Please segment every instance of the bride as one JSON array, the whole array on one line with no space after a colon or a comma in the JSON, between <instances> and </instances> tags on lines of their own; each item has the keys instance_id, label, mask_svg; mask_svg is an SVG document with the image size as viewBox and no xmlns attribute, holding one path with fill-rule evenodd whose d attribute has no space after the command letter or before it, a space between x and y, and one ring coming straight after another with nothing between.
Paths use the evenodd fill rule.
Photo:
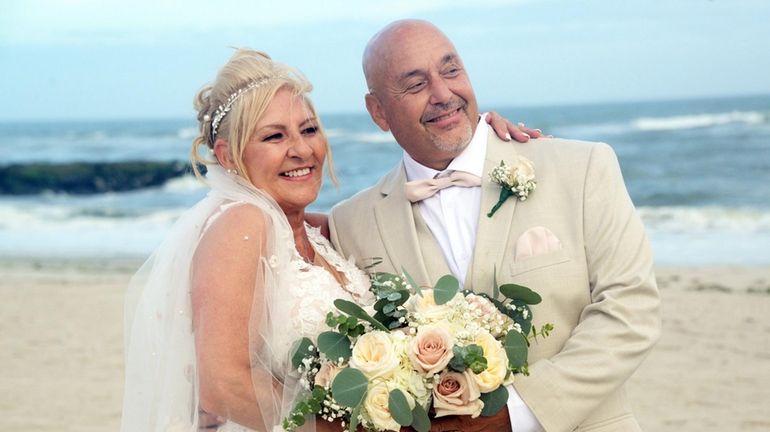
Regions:
<instances>
[{"instance_id":1,"label":"bride","mask_svg":"<svg viewBox=\"0 0 770 432\"><path fill-rule=\"evenodd\" d=\"M206 180L212 191L178 220L166 239L131 281L126 302L126 381L121 431L198 431L200 410L226 419L219 431L276 430L301 389L297 380L290 372L291 343L303 336L314 336L326 329L325 314L333 309L333 299L342 298L365 305L373 302L366 275L334 251L319 230L305 223L305 208L317 198L322 182L322 169L330 148L308 95L312 86L300 73L260 52L240 48L220 71L214 83L203 88L196 97L200 135L192 144L193 169L200 163L207 165ZM338 424L308 421L307 429L341 430ZM498 117L493 117L498 130L521 133ZM200 156L199 147L206 146L211 156ZM330 156L329 175L334 179Z\"/></svg>"}]
</instances>

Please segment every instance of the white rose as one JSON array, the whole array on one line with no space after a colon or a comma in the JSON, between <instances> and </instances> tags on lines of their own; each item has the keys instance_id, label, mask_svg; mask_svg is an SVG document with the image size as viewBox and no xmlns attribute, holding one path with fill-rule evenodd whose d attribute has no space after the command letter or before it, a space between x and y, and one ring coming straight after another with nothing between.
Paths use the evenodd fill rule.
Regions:
<instances>
[{"instance_id":1,"label":"white rose","mask_svg":"<svg viewBox=\"0 0 770 432\"><path fill-rule=\"evenodd\" d=\"M507 371L508 362L507 355L501 343L495 339L492 335L485 331L477 336L474 342L482 348L483 354L487 361L487 368L479 374L472 374L481 392L486 393L497 389L504 382Z\"/></svg>"},{"instance_id":2,"label":"white rose","mask_svg":"<svg viewBox=\"0 0 770 432\"><path fill-rule=\"evenodd\" d=\"M422 319L433 322L446 318L453 311L449 304L451 301L442 305L436 305L432 288L422 290L422 295L417 295L411 296L406 307L415 313L420 315ZM457 293L454 299L458 296L462 296L462 294Z\"/></svg>"},{"instance_id":3,"label":"white rose","mask_svg":"<svg viewBox=\"0 0 770 432\"><path fill-rule=\"evenodd\" d=\"M378 382L368 388L367 394L363 406L369 418L376 428L383 430L400 431L401 425L393 419L388 406L389 394L390 390L387 384L383 382ZM407 392L402 389L402 391L406 397L411 408L414 408L414 400Z\"/></svg>"},{"instance_id":4,"label":"white rose","mask_svg":"<svg viewBox=\"0 0 770 432\"><path fill-rule=\"evenodd\" d=\"M520 180L528 181L533 180L535 177L534 167L532 162L528 159L519 155L517 164L514 170L516 177L519 179L520 183L524 183Z\"/></svg>"},{"instance_id":5,"label":"white rose","mask_svg":"<svg viewBox=\"0 0 770 432\"><path fill-rule=\"evenodd\" d=\"M384 377L390 374L399 366L400 360L398 353L394 348L394 342L393 338L389 333L382 331L374 331L366 334L359 337L352 351L352 355L350 359L350 366L359 370L370 380L377 377Z\"/></svg>"},{"instance_id":6,"label":"white rose","mask_svg":"<svg viewBox=\"0 0 770 432\"><path fill-rule=\"evenodd\" d=\"M483 409L484 403L479 399L480 395L480 391L474 380L470 375L470 371L467 370L463 373L445 371L440 377L439 381L433 390L435 417L440 417L450 415L470 415L474 418L478 417Z\"/></svg>"},{"instance_id":7,"label":"white rose","mask_svg":"<svg viewBox=\"0 0 770 432\"><path fill-rule=\"evenodd\" d=\"M416 370L429 376L441 372L447 365L453 356L454 339L447 329L442 326L427 325L418 328L418 334L411 342L407 352L410 360Z\"/></svg>"}]
</instances>

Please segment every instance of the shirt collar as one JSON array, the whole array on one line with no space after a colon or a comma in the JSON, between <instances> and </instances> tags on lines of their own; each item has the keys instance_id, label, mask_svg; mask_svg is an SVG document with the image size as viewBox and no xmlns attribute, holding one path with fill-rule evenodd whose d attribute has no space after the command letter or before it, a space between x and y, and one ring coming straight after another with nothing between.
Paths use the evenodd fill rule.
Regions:
<instances>
[{"instance_id":1,"label":"shirt collar","mask_svg":"<svg viewBox=\"0 0 770 432\"><path fill-rule=\"evenodd\" d=\"M478 123L474 134L469 144L457 157L453 159L445 170L441 171L424 166L415 160L404 150L403 160L407 178L407 181L430 179L434 178L443 172L462 171L467 172L482 177L484 164L486 155L486 144L488 132L488 126L485 119L487 113L483 113Z\"/></svg>"}]
</instances>

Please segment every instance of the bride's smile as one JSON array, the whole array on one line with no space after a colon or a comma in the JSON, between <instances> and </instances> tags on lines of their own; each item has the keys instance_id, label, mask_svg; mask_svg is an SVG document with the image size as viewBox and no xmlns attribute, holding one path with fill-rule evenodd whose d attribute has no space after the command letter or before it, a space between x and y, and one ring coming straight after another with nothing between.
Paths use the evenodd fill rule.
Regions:
<instances>
[{"instance_id":1,"label":"bride's smile","mask_svg":"<svg viewBox=\"0 0 770 432\"><path fill-rule=\"evenodd\" d=\"M244 148L243 159L248 176L254 185L272 196L287 215L300 211L316 199L321 187L323 166L326 155L327 141L319 127L318 121L312 113L302 96L296 95L286 88L282 88L275 95L258 123L252 138Z\"/></svg>"}]
</instances>

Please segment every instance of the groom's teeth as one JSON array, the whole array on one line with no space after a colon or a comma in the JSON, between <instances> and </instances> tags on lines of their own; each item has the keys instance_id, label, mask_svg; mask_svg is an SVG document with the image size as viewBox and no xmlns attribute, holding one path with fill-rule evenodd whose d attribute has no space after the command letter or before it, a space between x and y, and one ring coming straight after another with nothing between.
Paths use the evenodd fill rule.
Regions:
<instances>
[{"instance_id":1,"label":"groom's teeth","mask_svg":"<svg viewBox=\"0 0 770 432\"><path fill-rule=\"evenodd\" d=\"M306 175L310 173L310 168L302 168L304 169L299 169L283 173L284 176L291 177L295 177L302 176Z\"/></svg>"}]
</instances>

